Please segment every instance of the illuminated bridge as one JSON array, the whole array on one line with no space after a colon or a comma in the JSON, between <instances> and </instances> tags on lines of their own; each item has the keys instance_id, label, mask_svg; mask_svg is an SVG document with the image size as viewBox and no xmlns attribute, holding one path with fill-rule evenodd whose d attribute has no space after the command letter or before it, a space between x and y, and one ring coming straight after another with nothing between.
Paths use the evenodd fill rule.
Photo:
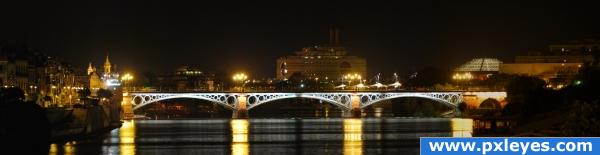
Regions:
<instances>
[{"instance_id":1,"label":"illuminated bridge","mask_svg":"<svg viewBox=\"0 0 600 155\"><path fill-rule=\"evenodd\" d=\"M464 102L469 106L479 106L483 101L491 99L495 101L496 106L503 107L505 102L506 92L469 92L465 91L429 92L389 92L385 91L381 92L362 92L357 92L251 92L247 93L223 92L138 92L124 93L123 99L125 104L131 105L131 112L147 105L163 100L179 98L191 98L209 101L220 105L233 111L234 118L242 117L247 117L247 111L266 103L273 101L290 98L305 98L314 99L329 103L338 107L344 111L344 116L351 117L356 115L356 113L360 114L360 110L373 104L382 101L396 98L411 97L422 98L432 100L450 107L456 112L460 103Z\"/></svg>"}]
</instances>

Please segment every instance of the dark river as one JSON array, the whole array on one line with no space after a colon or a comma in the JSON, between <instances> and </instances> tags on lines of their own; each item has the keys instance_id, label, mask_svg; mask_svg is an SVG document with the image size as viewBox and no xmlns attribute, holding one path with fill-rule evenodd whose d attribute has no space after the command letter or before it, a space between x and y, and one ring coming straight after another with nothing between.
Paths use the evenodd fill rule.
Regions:
<instances>
[{"instance_id":1,"label":"dark river","mask_svg":"<svg viewBox=\"0 0 600 155\"><path fill-rule=\"evenodd\" d=\"M470 137L472 132L472 119L434 118L374 118L352 119L335 118L335 119L214 119L188 120L143 120L125 121L122 127L114 130L105 135L90 139L70 142L62 144L52 144L50 148L50 154L154 154L232 154L239 155L256 154L260 155L269 154L349 154L353 155L368 154L391 154L402 155L419 154L419 137Z\"/></svg>"}]
</instances>

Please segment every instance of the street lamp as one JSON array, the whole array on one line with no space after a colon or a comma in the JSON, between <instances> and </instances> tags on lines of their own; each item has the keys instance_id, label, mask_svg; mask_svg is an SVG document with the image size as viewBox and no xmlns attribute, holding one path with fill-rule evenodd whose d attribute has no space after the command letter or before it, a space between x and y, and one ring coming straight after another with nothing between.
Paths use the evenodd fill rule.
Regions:
<instances>
[{"instance_id":1,"label":"street lamp","mask_svg":"<svg viewBox=\"0 0 600 155\"><path fill-rule=\"evenodd\" d=\"M237 73L239 74L235 74L232 78L235 82L241 82L242 86L241 84L241 89L242 93L244 91L243 86L244 88L245 80L249 77L243 73Z\"/></svg>"},{"instance_id":2,"label":"street lamp","mask_svg":"<svg viewBox=\"0 0 600 155\"><path fill-rule=\"evenodd\" d=\"M362 82L362 76L356 73L352 74L348 74L344 76L344 79L348 79L348 82L350 87L352 86L351 83L352 81L356 79L360 81L358 82ZM358 86L359 85L355 86L357 91L358 91Z\"/></svg>"},{"instance_id":3,"label":"street lamp","mask_svg":"<svg viewBox=\"0 0 600 155\"><path fill-rule=\"evenodd\" d=\"M126 89L128 86L128 81L134 80L132 79L134 78L131 74L127 73L122 77L121 78L121 79L124 83Z\"/></svg>"}]
</instances>

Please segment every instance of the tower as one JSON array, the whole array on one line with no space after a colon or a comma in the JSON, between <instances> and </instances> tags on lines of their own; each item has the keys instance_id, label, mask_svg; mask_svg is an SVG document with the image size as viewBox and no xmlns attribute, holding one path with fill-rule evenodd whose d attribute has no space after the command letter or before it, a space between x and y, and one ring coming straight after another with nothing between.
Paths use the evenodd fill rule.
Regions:
<instances>
[{"instance_id":1,"label":"tower","mask_svg":"<svg viewBox=\"0 0 600 155\"><path fill-rule=\"evenodd\" d=\"M108 55L107 54L106 59L104 65L104 74L108 74L111 73L111 66Z\"/></svg>"},{"instance_id":2,"label":"tower","mask_svg":"<svg viewBox=\"0 0 600 155\"><path fill-rule=\"evenodd\" d=\"M91 75L92 72L94 72L94 70L90 61L87 71L87 75Z\"/></svg>"}]
</instances>

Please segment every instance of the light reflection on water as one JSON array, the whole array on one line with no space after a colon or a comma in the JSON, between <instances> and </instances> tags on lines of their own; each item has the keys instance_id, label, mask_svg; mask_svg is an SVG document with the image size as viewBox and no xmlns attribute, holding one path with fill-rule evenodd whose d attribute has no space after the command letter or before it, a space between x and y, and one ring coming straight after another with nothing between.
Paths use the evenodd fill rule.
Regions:
<instances>
[{"instance_id":1,"label":"light reflection on water","mask_svg":"<svg viewBox=\"0 0 600 155\"><path fill-rule=\"evenodd\" d=\"M333 119L233 119L175 120L146 120L124 121L122 128L113 130L109 134L90 139L50 145L50 154L119 154L123 155L142 154L233 154L237 155L260 154L345 154L350 155L373 154L418 154L418 137L471 137L473 121L469 119L431 118L377 118L347 119L335 118Z\"/></svg>"},{"instance_id":2,"label":"light reflection on water","mask_svg":"<svg viewBox=\"0 0 600 155\"><path fill-rule=\"evenodd\" d=\"M248 130L249 124L248 120L242 119L234 119L236 120L231 120L232 141L231 147L232 155L248 155L250 151L249 152L248 135Z\"/></svg>"},{"instance_id":3,"label":"light reflection on water","mask_svg":"<svg viewBox=\"0 0 600 155\"><path fill-rule=\"evenodd\" d=\"M344 119L343 122L344 130L344 134L343 151L344 155L362 155L362 120L360 119Z\"/></svg>"},{"instance_id":4,"label":"light reflection on water","mask_svg":"<svg viewBox=\"0 0 600 155\"><path fill-rule=\"evenodd\" d=\"M121 128L118 129L119 143L119 154L122 155L131 155L135 154L135 135L136 129L134 120L130 120L132 121L124 121Z\"/></svg>"}]
</instances>

